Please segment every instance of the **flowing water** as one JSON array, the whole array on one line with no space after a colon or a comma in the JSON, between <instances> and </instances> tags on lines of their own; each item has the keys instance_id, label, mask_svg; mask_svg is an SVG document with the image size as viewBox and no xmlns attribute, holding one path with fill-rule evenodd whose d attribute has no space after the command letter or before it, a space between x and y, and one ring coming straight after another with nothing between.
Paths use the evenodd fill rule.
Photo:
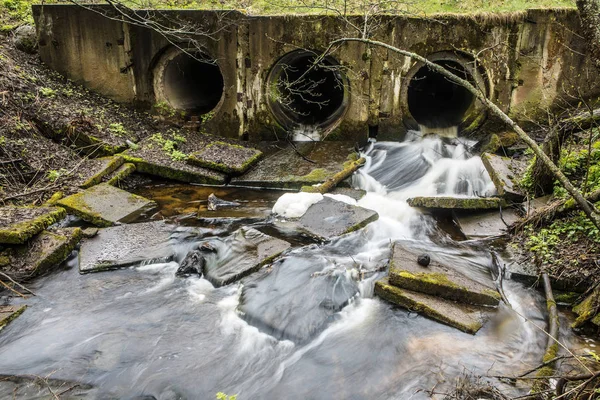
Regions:
<instances>
[{"instance_id":1,"label":"flowing water","mask_svg":"<svg viewBox=\"0 0 600 400\"><path fill-rule=\"evenodd\" d=\"M444 392L463 372L486 375L512 375L538 364L546 342L545 334L501 305L493 318L474 337L373 297L374 282L384 275L392 241L400 241L404 246L431 254L432 258L452 264L477 281L490 282L495 274L489 246L482 243L456 243L432 217L408 206L405 200L413 195L491 195L494 189L478 157L470 157L467 144L449 143L434 137L417 140L412 136L404 143L373 143L366 151L367 163L354 178L355 185L368 191L358 204L378 211L379 220L358 231L324 244L306 244L274 217L251 225L255 228L290 239L296 246L277 262L236 284L216 288L200 277L176 278L178 264L193 246L204 241L222 241L232 230L228 225L212 227L179 227L186 239L175 242L176 262L139 266L117 271L80 275L75 267L77 258L70 260L58 271L31 284L38 296L27 300L28 310L0 333L0 374L49 376L88 384L97 388L81 391L84 398L214 399L216 392L237 393L239 399L413 399L430 398L429 390ZM503 290L518 313L538 325L545 326L544 299L538 292L506 279ZM195 188L188 185L189 195L175 196L164 203L177 203L183 213L193 213ZM495 382L510 393L521 394L524 389ZM12 397L13 392L0 384L0 398ZM177 206L166 210L164 215L176 218ZM227 200L244 201L233 196ZM566 332L567 341L574 339ZM39 398L32 394L21 397Z\"/></svg>"}]
</instances>

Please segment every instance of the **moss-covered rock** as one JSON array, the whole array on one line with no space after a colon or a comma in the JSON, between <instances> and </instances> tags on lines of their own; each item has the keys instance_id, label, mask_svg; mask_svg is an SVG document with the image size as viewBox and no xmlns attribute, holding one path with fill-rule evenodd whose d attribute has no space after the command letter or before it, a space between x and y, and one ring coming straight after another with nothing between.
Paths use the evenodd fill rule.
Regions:
<instances>
[{"instance_id":1,"label":"moss-covered rock","mask_svg":"<svg viewBox=\"0 0 600 400\"><path fill-rule=\"evenodd\" d=\"M0 329L4 327L24 312L27 307L26 305L17 306L9 305L0 306Z\"/></svg>"},{"instance_id":2,"label":"moss-covered rock","mask_svg":"<svg viewBox=\"0 0 600 400\"><path fill-rule=\"evenodd\" d=\"M104 178L109 185L118 187L121 181L122 181L131 174L136 171L135 165L131 163L125 163L120 166L117 170L112 173Z\"/></svg>"},{"instance_id":3,"label":"moss-covered rock","mask_svg":"<svg viewBox=\"0 0 600 400\"><path fill-rule=\"evenodd\" d=\"M390 284L387 277L376 282L375 287L375 294L385 300L409 310L414 311L470 334L475 334L483 325L485 321L485 315L482 309L472 306L453 302L429 295L399 288Z\"/></svg>"},{"instance_id":4,"label":"moss-covered rock","mask_svg":"<svg viewBox=\"0 0 600 400\"><path fill-rule=\"evenodd\" d=\"M105 157L87 160L82 167L82 169L86 169L87 176L80 185L81 188L88 188L102 182L104 177L110 175L120 167L124 162L123 157L116 155L118 156Z\"/></svg>"},{"instance_id":5,"label":"moss-covered rock","mask_svg":"<svg viewBox=\"0 0 600 400\"><path fill-rule=\"evenodd\" d=\"M56 207L0 207L0 243L11 244L20 244L24 243L32 237L65 217L66 213L64 209Z\"/></svg>"},{"instance_id":6,"label":"moss-covered rock","mask_svg":"<svg viewBox=\"0 0 600 400\"><path fill-rule=\"evenodd\" d=\"M240 175L245 172L253 165L259 161L263 154L260 150L255 149L233 144L218 141L209 144L201 150L190 154L188 158L188 162L199 166L218 171L231 175Z\"/></svg>"},{"instance_id":7,"label":"moss-covered rock","mask_svg":"<svg viewBox=\"0 0 600 400\"><path fill-rule=\"evenodd\" d=\"M492 197L488 198L470 197L454 197L432 196L430 197L416 197L410 198L406 201L410 206L434 209L496 209L505 204L502 199Z\"/></svg>"},{"instance_id":8,"label":"moss-covered rock","mask_svg":"<svg viewBox=\"0 0 600 400\"><path fill-rule=\"evenodd\" d=\"M524 172L526 167L524 163L516 160L487 153L481 155L482 161L494 184L499 195L511 201L520 202L524 200L525 196L519 187L517 182L519 178Z\"/></svg>"},{"instance_id":9,"label":"moss-covered rock","mask_svg":"<svg viewBox=\"0 0 600 400\"><path fill-rule=\"evenodd\" d=\"M591 294L589 295L582 301L573 307L573 312L575 312L578 316L571 326L574 328L578 328L582 326L587 322L590 321L600 326L600 318L598 317L598 313L600 310L600 286L597 286Z\"/></svg>"}]
</instances>

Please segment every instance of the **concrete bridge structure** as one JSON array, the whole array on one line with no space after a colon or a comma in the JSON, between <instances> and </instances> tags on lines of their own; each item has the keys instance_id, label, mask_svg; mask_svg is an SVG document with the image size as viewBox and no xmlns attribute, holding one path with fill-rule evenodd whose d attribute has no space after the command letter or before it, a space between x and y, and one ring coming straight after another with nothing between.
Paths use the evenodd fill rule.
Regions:
<instances>
[{"instance_id":1,"label":"concrete bridge structure","mask_svg":"<svg viewBox=\"0 0 600 400\"><path fill-rule=\"evenodd\" d=\"M501 129L471 94L418 63L384 49L353 42L336 47L320 68L309 69L315 57L333 40L351 35L348 21L334 16L250 16L234 11L178 10L141 12L152 18L193 21L205 35L196 36L201 48L195 59L181 50L189 45L174 42L154 30L105 16L111 10L105 6L39 5L34 7L41 58L45 63L65 76L117 101L148 107L158 104L204 118L208 131L225 136L250 140L272 140L304 126L312 126L328 133L327 140L364 140L371 134L386 139L400 139L410 128L445 129L457 126L462 134ZM543 119L547 109L558 108L581 99L598 100L600 93L600 78L587 57L585 40L579 34L579 20L576 10L530 10L525 12L489 15L438 15L433 18L386 16L379 20L372 38L421 55L469 79L508 114L520 121ZM282 83L300 77L313 83L303 94L291 92ZM209 62L197 61L200 56Z\"/></svg>"}]
</instances>

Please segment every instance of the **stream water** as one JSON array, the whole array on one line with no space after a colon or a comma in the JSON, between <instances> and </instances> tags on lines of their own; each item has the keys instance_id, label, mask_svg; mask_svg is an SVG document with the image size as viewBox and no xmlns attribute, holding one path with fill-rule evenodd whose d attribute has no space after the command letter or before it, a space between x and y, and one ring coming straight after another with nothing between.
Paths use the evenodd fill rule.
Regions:
<instances>
[{"instance_id":1,"label":"stream water","mask_svg":"<svg viewBox=\"0 0 600 400\"><path fill-rule=\"evenodd\" d=\"M82 398L214 399L217 392L238 394L238 399L429 399L428 389L444 393L463 372L484 375L512 375L538 364L546 342L545 334L532 325L545 326L544 299L537 291L506 279L503 288L513 307L531 322L527 322L501 305L492 319L474 337L373 297L374 282L382 276L390 254L390 242L395 240L453 265L476 280L491 282L494 274L490 247L484 243L454 241L433 218L405 204L409 196L447 194L470 196L492 194L494 189L478 157L470 157L467 144L450 144L434 137L420 139L414 136L401 143L372 143L365 152L367 163L354 178L354 185L368 191L358 204L376 210L381 218L363 229L324 244L306 243L274 218L252 223L253 228L288 237L296 246L272 266L234 284L217 289L200 277L176 278L177 262L145 265L109 272L79 275L74 257L57 271L32 283L31 287L38 295L27 300L28 310L0 333L0 374L46 376L89 384L96 388L82 391ZM181 227L188 232L187 239L175 244L179 263L196 243L227 236L233 228L231 224ZM201 187L170 187L171 193L188 192L162 201L164 216L172 219L194 212ZM249 201L241 190L223 191L218 194L254 209L269 210L278 196L251 193ZM165 187L148 187L143 194L165 199ZM524 389L495 382L509 393L522 394ZM0 384L0 398L12 398L13 393ZM563 337L568 344L576 339L565 329ZM40 398L34 392L20 398ZM188 214L185 225L195 225Z\"/></svg>"}]
</instances>

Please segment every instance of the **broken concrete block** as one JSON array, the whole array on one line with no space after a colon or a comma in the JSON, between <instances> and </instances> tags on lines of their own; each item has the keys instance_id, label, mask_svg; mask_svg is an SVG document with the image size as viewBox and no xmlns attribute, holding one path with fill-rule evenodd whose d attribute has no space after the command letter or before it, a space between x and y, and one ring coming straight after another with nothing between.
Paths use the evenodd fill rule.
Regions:
<instances>
[{"instance_id":1,"label":"broken concrete block","mask_svg":"<svg viewBox=\"0 0 600 400\"><path fill-rule=\"evenodd\" d=\"M252 228L245 227L239 229L226 239L224 243L218 247L217 251L206 255L204 271L205 278L216 286L223 286L236 281L258 270L262 266L268 263L291 246L289 242L272 237Z\"/></svg>"},{"instance_id":2,"label":"broken concrete block","mask_svg":"<svg viewBox=\"0 0 600 400\"><path fill-rule=\"evenodd\" d=\"M433 261L426 267L422 266L417 262L418 256L402 248L399 244L395 244L393 248L389 271L389 283L398 287L463 303L488 306L497 306L502 297L493 286L484 285L468 277L446 265Z\"/></svg>"},{"instance_id":3,"label":"broken concrete block","mask_svg":"<svg viewBox=\"0 0 600 400\"><path fill-rule=\"evenodd\" d=\"M507 208L507 209L492 211L487 211L476 213L455 213L456 220L462 232L468 239L472 239L499 236L505 235L509 226L519 220L519 216L514 209Z\"/></svg>"},{"instance_id":4,"label":"broken concrete block","mask_svg":"<svg viewBox=\"0 0 600 400\"><path fill-rule=\"evenodd\" d=\"M190 163L214 170L220 171L230 175L239 175L243 173L258 161L262 155L262 152L256 149L246 147L217 141L209 144L199 151L191 154L188 159Z\"/></svg>"},{"instance_id":5,"label":"broken concrete block","mask_svg":"<svg viewBox=\"0 0 600 400\"><path fill-rule=\"evenodd\" d=\"M302 142L296 143L296 149L288 145L283 145L279 142L262 148L265 157L259 164L243 175L232 180L234 185L272 188L282 188L299 189L303 186L309 186L322 183L342 171L349 165L358 159L358 155L355 151L353 142Z\"/></svg>"},{"instance_id":6,"label":"broken concrete block","mask_svg":"<svg viewBox=\"0 0 600 400\"><path fill-rule=\"evenodd\" d=\"M18 306L7 305L3 306L0 305L0 330L24 312L27 307L26 305Z\"/></svg>"},{"instance_id":7,"label":"broken concrete block","mask_svg":"<svg viewBox=\"0 0 600 400\"><path fill-rule=\"evenodd\" d=\"M104 177L107 184L118 187L121 181L136 171L135 165L131 163L125 163L112 173Z\"/></svg>"},{"instance_id":8,"label":"broken concrete block","mask_svg":"<svg viewBox=\"0 0 600 400\"><path fill-rule=\"evenodd\" d=\"M598 313L600 306L600 288L596 287L592 293L588 295L585 299L573 307L573 311L578 315L577 319L573 322L572 327L574 328L578 328L585 324L588 321L590 321L596 325L600 325L600 317Z\"/></svg>"},{"instance_id":9,"label":"broken concrete block","mask_svg":"<svg viewBox=\"0 0 600 400\"><path fill-rule=\"evenodd\" d=\"M44 231L25 244L5 249L3 253L4 257L8 258L9 263L4 266L0 265L1 270L15 280L22 281L38 276L63 262L71 253L82 237L82 233L80 228L63 228L50 231Z\"/></svg>"},{"instance_id":10,"label":"broken concrete block","mask_svg":"<svg viewBox=\"0 0 600 400\"><path fill-rule=\"evenodd\" d=\"M522 202L525 196L516 183L519 178L524 172L526 167L524 163L516 160L487 153L481 155L482 161L492 180L496 188L499 195L509 200L517 202Z\"/></svg>"},{"instance_id":11,"label":"broken concrete block","mask_svg":"<svg viewBox=\"0 0 600 400\"><path fill-rule=\"evenodd\" d=\"M79 269L81 273L87 273L126 267L138 264L145 261L158 262L168 262L172 260L175 253L169 241L171 234L176 228L161 221L155 221L144 223L123 225L100 229L97 235L84 241L81 246Z\"/></svg>"},{"instance_id":12,"label":"broken concrete block","mask_svg":"<svg viewBox=\"0 0 600 400\"><path fill-rule=\"evenodd\" d=\"M389 280L385 278L375 282L375 294L385 300L397 305L405 308L411 311L415 311L428 317L458 329L467 333L474 334L482 327L486 319L485 314L482 309L470 305L462 304L425 294L403 289L390 285Z\"/></svg>"},{"instance_id":13,"label":"broken concrete block","mask_svg":"<svg viewBox=\"0 0 600 400\"><path fill-rule=\"evenodd\" d=\"M351 232L360 229L379 218L378 213L374 211L335 200L325 196L322 200L310 206L301 218L295 223L298 229L303 231L321 240L325 240Z\"/></svg>"},{"instance_id":14,"label":"broken concrete block","mask_svg":"<svg viewBox=\"0 0 600 400\"><path fill-rule=\"evenodd\" d=\"M88 159L84 161L80 169L82 176L82 182L79 186L82 188L88 188L97 184L101 183L104 177L111 174L121 166L124 162L123 156L111 156L109 157L105 157L94 159Z\"/></svg>"},{"instance_id":15,"label":"broken concrete block","mask_svg":"<svg viewBox=\"0 0 600 400\"><path fill-rule=\"evenodd\" d=\"M454 197L432 196L430 197L418 197L410 198L406 201L410 206L435 209L498 209L499 207L504 205L504 203L501 199L492 197L488 198L478 197Z\"/></svg>"},{"instance_id":16,"label":"broken concrete block","mask_svg":"<svg viewBox=\"0 0 600 400\"><path fill-rule=\"evenodd\" d=\"M95 225L103 227L110 226L119 222L123 223L132 222L142 214L151 210L158 206L155 202L114 187L106 183L102 183L94 186L82 192L72 195L57 202L59 206L66 208L68 212L73 214Z\"/></svg>"},{"instance_id":17,"label":"broken concrete block","mask_svg":"<svg viewBox=\"0 0 600 400\"><path fill-rule=\"evenodd\" d=\"M48 227L66 217L66 213L64 209L55 207L18 207L8 206L6 207L0 207L0 243L11 244L21 244Z\"/></svg>"}]
</instances>

